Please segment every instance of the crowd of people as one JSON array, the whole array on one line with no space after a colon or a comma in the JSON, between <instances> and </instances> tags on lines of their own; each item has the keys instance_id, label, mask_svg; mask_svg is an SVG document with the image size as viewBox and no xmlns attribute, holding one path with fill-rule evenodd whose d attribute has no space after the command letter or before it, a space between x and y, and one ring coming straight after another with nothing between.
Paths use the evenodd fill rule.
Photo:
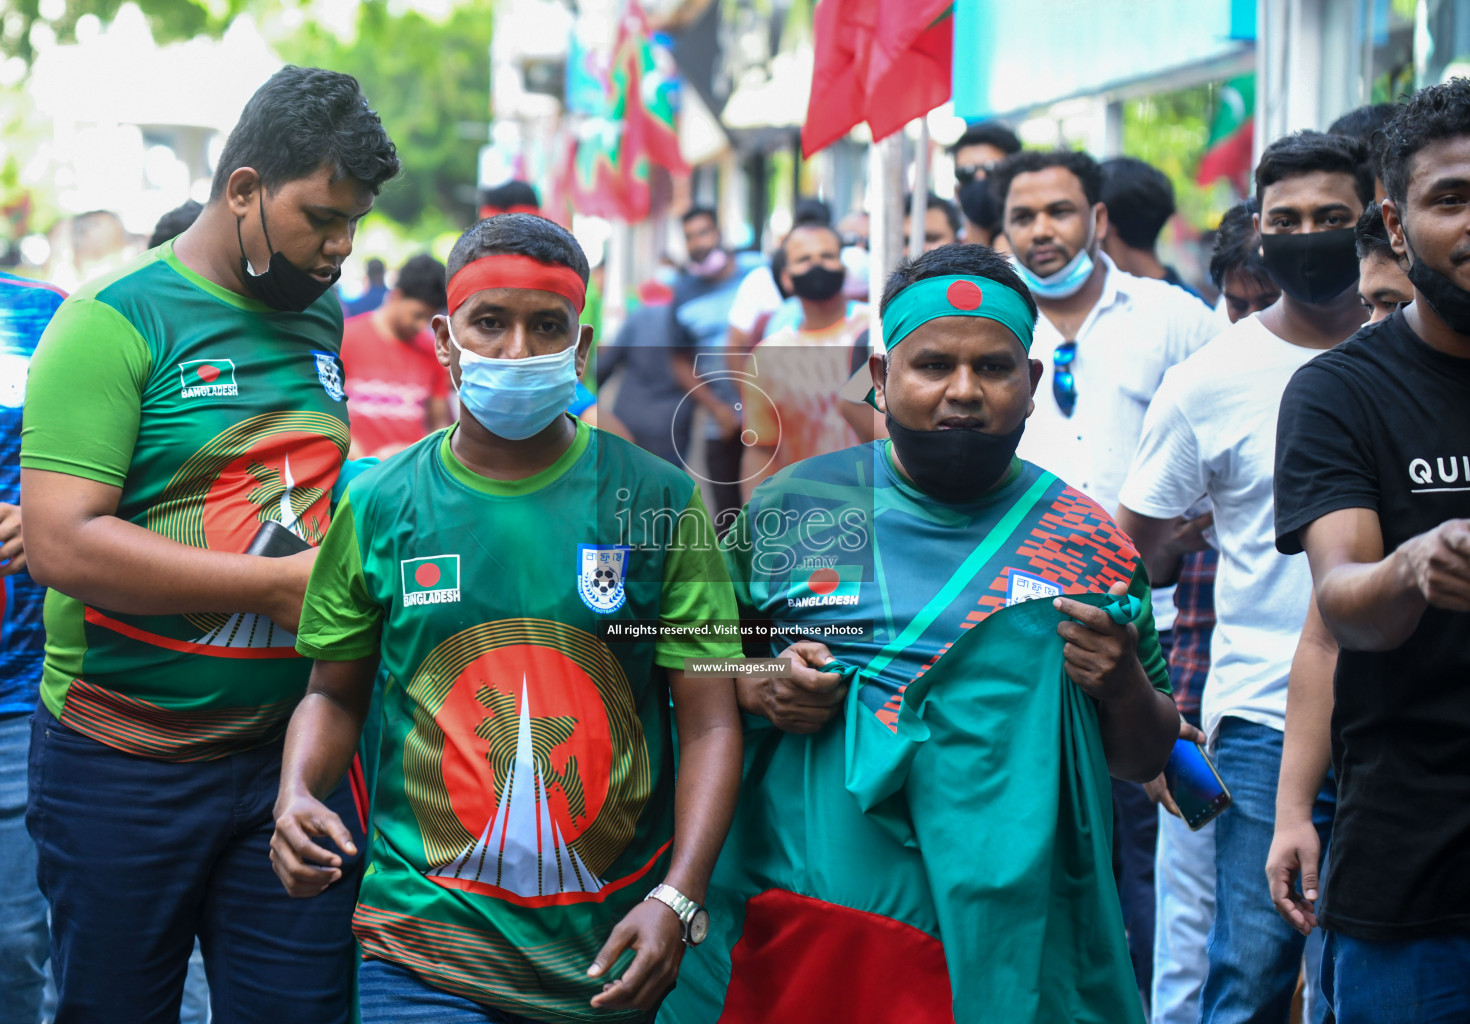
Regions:
<instances>
[{"instance_id":1,"label":"crowd of people","mask_svg":"<svg viewBox=\"0 0 1470 1024\"><path fill-rule=\"evenodd\" d=\"M521 184L489 201L448 257L369 267L369 287L345 309L333 292L361 219L400 166L395 145L349 75L288 66L254 94L221 153L209 200L170 215L137 261L72 293L0 275L0 327L29 369L6 418L0 546L6 578L0 714L0 1022L157 1024L214 1020L506 1023L569 1021L1286 1024L1298 995L1312 1024L1445 1024L1470 1020L1470 164L1470 80L1457 79L1266 145L1248 198L1224 214L1214 238L1206 300L1157 251L1176 206L1168 177L1141 160L1024 148L1003 124L973 125L953 147L956 204L917 182L906 208L925 245L868 295L868 218L803 200L771 260L729 249L713 207L683 211L684 258L647 281L614 339L594 338L588 257ZM1167 765L1200 744L1226 796L1209 822L1184 817Z\"/></svg>"}]
</instances>

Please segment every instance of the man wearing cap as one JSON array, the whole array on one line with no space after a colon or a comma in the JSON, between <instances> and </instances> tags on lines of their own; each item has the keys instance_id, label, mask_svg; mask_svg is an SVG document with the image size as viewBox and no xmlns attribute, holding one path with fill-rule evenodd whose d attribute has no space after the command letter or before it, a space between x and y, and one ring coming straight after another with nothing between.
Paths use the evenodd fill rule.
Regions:
<instances>
[{"instance_id":1,"label":"man wearing cap","mask_svg":"<svg viewBox=\"0 0 1470 1024\"><path fill-rule=\"evenodd\" d=\"M724 543L748 637L764 630L767 639L746 651L792 659L791 673L736 681L746 721L746 762L737 814L710 886L711 940L690 956L660 1018L668 1022L945 1021L1056 1024L1142 1021L1111 870L1109 774L1139 781L1160 770L1179 731L1138 552L1098 505L1042 468L1014 457L1042 368L1028 357L1037 308L1006 259L981 246L947 246L898 267L881 302L886 355L871 359L875 406L885 414L890 438L797 462L757 488Z\"/></svg>"},{"instance_id":2,"label":"man wearing cap","mask_svg":"<svg viewBox=\"0 0 1470 1024\"><path fill-rule=\"evenodd\" d=\"M371 869L360 891L353 927L366 959L360 974L361 1014L366 1023L420 1020L515 1024L525 1021L644 1021L674 980L686 944L698 944L706 930L705 886L732 814L739 775L741 735L731 673L686 674L685 656L739 657L740 645L703 626L736 619L733 595L698 488L672 464L565 414L591 344L592 327L577 327L589 271L572 235L540 216L505 214L482 221L463 235L449 257L448 316L434 318L438 356L460 390L460 420L353 480L323 544L304 602L297 650L317 660L288 732L271 852L276 872L293 896L314 897L340 883L339 852L354 855L350 833L321 801L347 769L365 719L380 660L388 679L382 698L382 755L373 804ZM619 642L631 621L667 625L668 633ZM679 727L677 787L671 729Z\"/></svg>"}]
</instances>

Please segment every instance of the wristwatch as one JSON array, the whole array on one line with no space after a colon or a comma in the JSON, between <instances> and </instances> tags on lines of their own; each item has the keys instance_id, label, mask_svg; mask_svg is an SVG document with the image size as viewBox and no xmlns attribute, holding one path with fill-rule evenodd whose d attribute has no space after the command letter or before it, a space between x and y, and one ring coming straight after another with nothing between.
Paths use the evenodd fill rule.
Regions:
<instances>
[{"instance_id":1,"label":"wristwatch","mask_svg":"<svg viewBox=\"0 0 1470 1024\"><path fill-rule=\"evenodd\" d=\"M677 914L683 927L683 941L690 946L696 946L704 940L709 931L709 915L706 909L684 895L672 886L665 884L659 884L652 889L645 898L658 900L666 905Z\"/></svg>"}]
</instances>

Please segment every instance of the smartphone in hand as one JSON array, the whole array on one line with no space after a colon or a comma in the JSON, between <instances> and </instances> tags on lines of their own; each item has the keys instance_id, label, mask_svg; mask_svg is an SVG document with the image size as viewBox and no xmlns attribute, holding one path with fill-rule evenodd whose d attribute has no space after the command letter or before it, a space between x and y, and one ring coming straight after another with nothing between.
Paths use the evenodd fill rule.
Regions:
<instances>
[{"instance_id":1,"label":"smartphone in hand","mask_svg":"<svg viewBox=\"0 0 1470 1024\"><path fill-rule=\"evenodd\" d=\"M1217 770L1201 747L1187 739L1177 739L1164 773L1166 785L1183 819L1191 830L1198 831L1230 806L1232 799Z\"/></svg>"},{"instance_id":2,"label":"smartphone in hand","mask_svg":"<svg viewBox=\"0 0 1470 1024\"><path fill-rule=\"evenodd\" d=\"M276 521L266 521L254 537L245 552L247 554L268 557L287 557L309 549L312 546Z\"/></svg>"}]
</instances>

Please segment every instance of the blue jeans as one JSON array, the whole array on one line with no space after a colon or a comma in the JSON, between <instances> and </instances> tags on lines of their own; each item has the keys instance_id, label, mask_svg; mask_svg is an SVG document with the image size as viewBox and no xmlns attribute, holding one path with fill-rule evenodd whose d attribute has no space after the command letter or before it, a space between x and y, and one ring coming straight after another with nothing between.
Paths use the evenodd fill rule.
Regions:
<instances>
[{"instance_id":1,"label":"blue jeans","mask_svg":"<svg viewBox=\"0 0 1470 1024\"><path fill-rule=\"evenodd\" d=\"M196 934L203 949L213 1017L217 1024L348 1024L354 951L350 926L362 856L346 858L344 879L314 899L292 900L270 869L269 848L282 751L280 741L214 761L180 764L137 757L106 746L61 725L43 706L35 715L30 748L27 824L38 851L40 884L52 910L52 963L58 990L57 1024L173 1024L178 1021L187 966ZM348 786L343 784L326 801L353 832L360 849L365 845Z\"/></svg>"},{"instance_id":2,"label":"blue jeans","mask_svg":"<svg viewBox=\"0 0 1470 1024\"><path fill-rule=\"evenodd\" d=\"M1156 924L1154 944L1153 989L1150 1010L1152 1024L1199 1024L1202 987L1208 970L1207 943L1214 916L1216 872L1215 863L1215 822L1210 822L1198 831L1191 831L1183 821L1160 807L1155 881L1156 897Z\"/></svg>"},{"instance_id":3,"label":"blue jeans","mask_svg":"<svg viewBox=\"0 0 1470 1024\"><path fill-rule=\"evenodd\" d=\"M404 967L378 959L367 959L361 964L358 977L361 1024L537 1024L532 1019L508 1013L435 988Z\"/></svg>"},{"instance_id":4,"label":"blue jeans","mask_svg":"<svg viewBox=\"0 0 1470 1024\"><path fill-rule=\"evenodd\" d=\"M1202 1024L1285 1024L1305 951L1308 979L1318 978L1321 953L1320 930L1306 940L1280 917L1272 904L1264 871L1274 829L1274 815L1283 733L1275 729L1229 716L1221 723L1214 755L1216 766L1232 796L1232 805L1216 819L1216 914L1208 948L1208 971L1201 999ZM1335 786L1330 777L1313 810L1325 860L1335 800ZM1318 1024L1325 1018L1325 1000L1313 999L1311 1022Z\"/></svg>"},{"instance_id":5,"label":"blue jeans","mask_svg":"<svg viewBox=\"0 0 1470 1024\"><path fill-rule=\"evenodd\" d=\"M27 757L31 727L31 716L24 714L0 717L0 1024L39 1024L41 1012L49 937L46 902L36 882L36 848L25 828Z\"/></svg>"},{"instance_id":6,"label":"blue jeans","mask_svg":"<svg viewBox=\"0 0 1470 1024\"><path fill-rule=\"evenodd\" d=\"M1470 1019L1470 935L1458 934L1421 939L1382 942L1355 939L1336 932L1328 935L1328 953L1323 966L1323 992L1334 1008L1337 1024L1462 1024Z\"/></svg>"}]
</instances>

